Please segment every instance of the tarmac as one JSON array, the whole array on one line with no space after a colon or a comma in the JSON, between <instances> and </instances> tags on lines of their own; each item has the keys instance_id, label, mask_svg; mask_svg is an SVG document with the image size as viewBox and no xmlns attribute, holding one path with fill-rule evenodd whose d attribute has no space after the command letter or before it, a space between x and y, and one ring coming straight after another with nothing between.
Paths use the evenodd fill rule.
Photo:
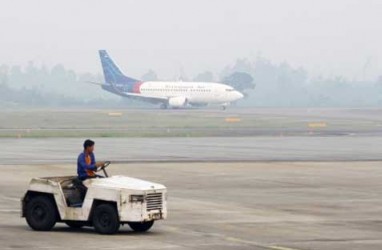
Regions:
<instances>
[{"instance_id":1,"label":"tarmac","mask_svg":"<svg viewBox=\"0 0 382 250\"><path fill-rule=\"evenodd\" d=\"M30 179L34 177L76 175L76 157L82 150L83 138L1 138L0 143L0 249L128 249L223 250L233 249L254 250L262 249L273 250L357 249L382 250L382 151L382 109L363 110L359 109L343 110L328 109L316 110L301 110L257 109L252 110L232 110L245 120L253 116L261 118L265 125L260 127L255 136L198 137L122 138L95 137L97 159L113 161L108 170L110 175L125 175L165 184L169 192L169 219L155 223L153 228L147 233L134 233L125 225L117 235L105 236L96 234L92 228L74 230L60 223L50 232L35 232L28 227L24 219L20 217L20 199L26 190ZM47 117L56 113L35 112L35 115L10 112L2 129L24 129L34 125L37 131L47 124L47 129L55 129L58 122L65 129L70 129L74 117L57 114L50 125L46 121ZM311 133L306 124L320 125L319 121L327 121L328 129L319 128ZM276 130L262 131L267 126L283 119L287 119ZM303 125L300 132L294 133L295 123L283 128L290 120ZM91 124L86 123L74 129L87 129ZM183 117L184 113L180 111L170 111L175 115ZM91 117L107 121L98 114L91 114ZM224 133L230 133L234 125L226 127ZM220 115L207 110L202 115ZM125 121L121 120L116 129L123 128ZM84 111L74 115L79 117L88 113ZM123 117L129 120L134 111ZM154 113L149 110L145 113L149 117ZM223 119L227 113L222 113L219 118ZM200 117L199 111L191 111ZM102 129L108 129L107 123Z\"/></svg>"},{"instance_id":2,"label":"tarmac","mask_svg":"<svg viewBox=\"0 0 382 250\"><path fill-rule=\"evenodd\" d=\"M92 138L96 143L96 155L98 160L109 160L116 163L147 162L232 162L239 161L243 162L264 161L369 161L382 160L382 137L374 136L338 136L324 137L320 136L304 137L225 137L161 138ZM32 138L28 139L0 139L0 154L1 164L37 164L76 163L76 158L82 150L82 144L85 138Z\"/></svg>"},{"instance_id":3,"label":"tarmac","mask_svg":"<svg viewBox=\"0 0 382 250\"><path fill-rule=\"evenodd\" d=\"M169 219L155 223L151 231L144 233L134 233L125 225L117 235L105 236L96 234L92 228L73 230L60 223L50 232L36 232L31 230L20 216L20 199L26 189L30 178L39 176L71 175L75 173L74 164L6 165L1 165L0 200L0 235L1 249L181 249L209 250L214 249L285 250L330 249L382 249L382 186L381 181L382 173L381 162L274 162L190 163L135 163L110 165L108 173L127 175L165 184L169 191Z\"/></svg>"}]
</instances>

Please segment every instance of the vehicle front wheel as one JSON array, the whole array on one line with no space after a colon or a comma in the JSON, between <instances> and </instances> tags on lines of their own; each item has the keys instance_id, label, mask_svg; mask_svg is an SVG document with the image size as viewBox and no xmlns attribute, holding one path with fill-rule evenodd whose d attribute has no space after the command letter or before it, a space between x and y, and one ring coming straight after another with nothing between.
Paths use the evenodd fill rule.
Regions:
<instances>
[{"instance_id":1,"label":"vehicle front wheel","mask_svg":"<svg viewBox=\"0 0 382 250\"><path fill-rule=\"evenodd\" d=\"M149 221L147 222L128 222L128 224L132 230L136 231L137 232L145 232L147 231L153 226L154 222L155 221Z\"/></svg>"},{"instance_id":2,"label":"vehicle front wheel","mask_svg":"<svg viewBox=\"0 0 382 250\"><path fill-rule=\"evenodd\" d=\"M96 207L94 211L92 219L94 227L97 232L101 234L114 234L118 231L120 226L119 217L116 209L113 205L109 204L101 204Z\"/></svg>"},{"instance_id":3,"label":"vehicle front wheel","mask_svg":"<svg viewBox=\"0 0 382 250\"><path fill-rule=\"evenodd\" d=\"M26 220L29 226L33 229L39 231L47 231L51 230L54 226L56 222L57 218L57 214L55 205L51 198L44 196L37 196L32 198L28 202L26 206Z\"/></svg>"}]
</instances>

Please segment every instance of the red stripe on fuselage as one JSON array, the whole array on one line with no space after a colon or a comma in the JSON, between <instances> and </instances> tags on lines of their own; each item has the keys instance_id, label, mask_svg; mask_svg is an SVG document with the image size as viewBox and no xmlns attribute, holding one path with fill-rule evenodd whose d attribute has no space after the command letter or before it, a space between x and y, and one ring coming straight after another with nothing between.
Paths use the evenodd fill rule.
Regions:
<instances>
[{"instance_id":1,"label":"red stripe on fuselage","mask_svg":"<svg viewBox=\"0 0 382 250\"><path fill-rule=\"evenodd\" d=\"M144 83L142 82L138 82L134 84L133 87L133 93L141 94L139 93L141 93L140 88L140 86Z\"/></svg>"}]
</instances>

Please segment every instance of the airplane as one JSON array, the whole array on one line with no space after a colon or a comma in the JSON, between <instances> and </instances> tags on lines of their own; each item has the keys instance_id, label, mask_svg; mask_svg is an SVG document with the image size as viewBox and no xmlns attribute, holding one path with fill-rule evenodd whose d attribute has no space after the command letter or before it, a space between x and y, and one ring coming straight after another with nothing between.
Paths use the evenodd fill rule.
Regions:
<instances>
[{"instance_id":1,"label":"airplane","mask_svg":"<svg viewBox=\"0 0 382 250\"><path fill-rule=\"evenodd\" d=\"M157 81L141 81L124 75L108 54L106 50L99 50L99 54L105 79L105 83L101 83L89 82L101 86L104 90L123 97L131 98L156 104L160 104L160 108L164 109L171 108L183 108L189 106L199 107L211 104L218 104L224 109L232 102L236 101L243 98L243 94L228 85L220 83L205 82Z\"/></svg>"}]
</instances>

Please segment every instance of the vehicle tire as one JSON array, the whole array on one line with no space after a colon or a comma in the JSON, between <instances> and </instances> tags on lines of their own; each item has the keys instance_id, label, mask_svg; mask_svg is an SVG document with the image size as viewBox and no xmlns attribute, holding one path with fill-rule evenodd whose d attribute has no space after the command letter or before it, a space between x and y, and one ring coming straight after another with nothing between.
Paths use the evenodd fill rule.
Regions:
<instances>
[{"instance_id":1,"label":"vehicle tire","mask_svg":"<svg viewBox=\"0 0 382 250\"><path fill-rule=\"evenodd\" d=\"M119 229L120 225L118 213L116 209L113 205L109 204L100 204L95 208L92 219L93 224L96 231L101 234L115 234Z\"/></svg>"},{"instance_id":2,"label":"vehicle tire","mask_svg":"<svg viewBox=\"0 0 382 250\"><path fill-rule=\"evenodd\" d=\"M132 230L136 231L137 232L145 232L147 231L153 226L154 222L155 221L149 221L147 222L128 222L128 224Z\"/></svg>"},{"instance_id":3,"label":"vehicle tire","mask_svg":"<svg viewBox=\"0 0 382 250\"><path fill-rule=\"evenodd\" d=\"M44 196L37 196L32 198L28 202L26 206L26 220L29 226L33 229L39 231L47 231L51 230L54 226L57 220L57 211L54 202L51 198Z\"/></svg>"},{"instance_id":4,"label":"vehicle tire","mask_svg":"<svg viewBox=\"0 0 382 250\"><path fill-rule=\"evenodd\" d=\"M67 221L64 223L70 227L70 228L79 229L85 226L85 222L79 221Z\"/></svg>"}]
</instances>

